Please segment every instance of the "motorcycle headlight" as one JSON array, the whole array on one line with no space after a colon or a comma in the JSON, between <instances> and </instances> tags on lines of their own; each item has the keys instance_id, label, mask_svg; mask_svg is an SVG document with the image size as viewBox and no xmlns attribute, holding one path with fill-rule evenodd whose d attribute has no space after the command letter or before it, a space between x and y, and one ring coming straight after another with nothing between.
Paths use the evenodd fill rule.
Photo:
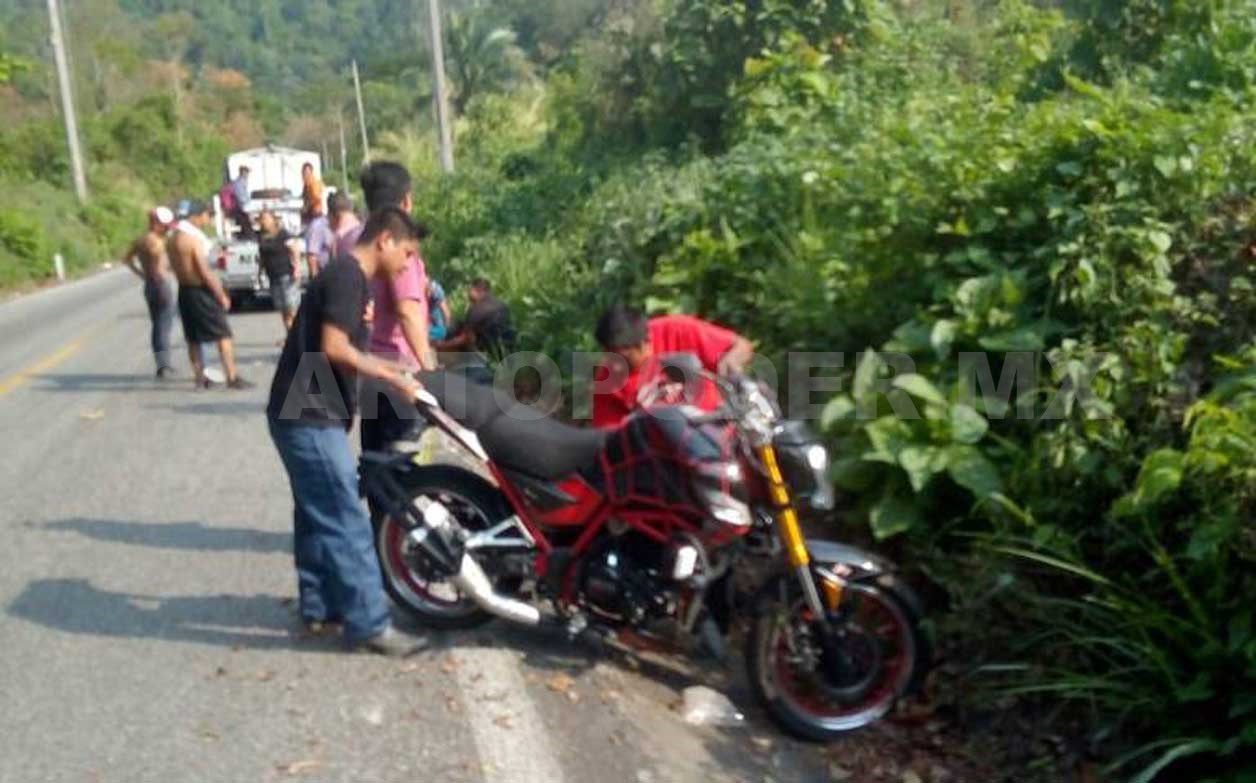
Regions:
<instances>
[{"instance_id":1,"label":"motorcycle headlight","mask_svg":"<svg viewBox=\"0 0 1256 783\"><path fill-rule=\"evenodd\" d=\"M813 509L823 511L831 510L836 505L833 487L828 475L830 466L830 457L827 449L802 422L788 421L780 424L774 439L785 480L792 494L799 500Z\"/></svg>"},{"instance_id":2,"label":"motorcycle headlight","mask_svg":"<svg viewBox=\"0 0 1256 783\"><path fill-rule=\"evenodd\" d=\"M812 470L822 475L826 475L829 467L829 457L828 450L821 444L812 444L806 448L805 453L806 459L808 464Z\"/></svg>"},{"instance_id":3,"label":"motorcycle headlight","mask_svg":"<svg viewBox=\"0 0 1256 783\"><path fill-rule=\"evenodd\" d=\"M835 506L835 494L832 482L829 478L829 469L830 461L828 451L823 445L816 444L808 448L807 461L814 473L815 481L815 490L811 496L811 504L814 509L825 511L832 510Z\"/></svg>"}]
</instances>

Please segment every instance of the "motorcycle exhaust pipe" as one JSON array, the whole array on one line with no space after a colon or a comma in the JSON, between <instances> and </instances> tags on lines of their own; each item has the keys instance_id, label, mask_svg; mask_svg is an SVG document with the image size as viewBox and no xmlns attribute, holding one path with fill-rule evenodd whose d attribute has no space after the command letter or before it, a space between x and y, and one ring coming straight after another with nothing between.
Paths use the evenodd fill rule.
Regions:
<instances>
[{"instance_id":1,"label":"motorcycle exhaust pipe","mask_svg":"<svg viewBox=\"0 0 1256 783\"><path fill-rule=\"evenodd\" d=\"M518 623L535 626L541 623L541 611L531 604L502 595L495 590L487 575L475 559L467 552L462 553L458 569L449 579L459 591L468 596L482 609L494 615ZM422 516L423 524L422 530L425 545L429 537L444 541L452 518L450 512L442 503L426 498L420 498L416 505ZM434 536L425 535L428 531L435 532Z\"/></svg>"},{"instance_id":2,"label":"motorcycle exhaust pipe","mask_svg":"<svg viewBox=\"0 0 1256 783\"><path fill-rule=\"evenodd\" d=\"M474 600L479 607L488 612L502 618L527 625L539 625L541 621L541 614L539 609L531 604L502 595L494 590L488 576L470 554L464 553L457 573L453 575L451 581L459 590Z\"/></svg>"}]
</instances>

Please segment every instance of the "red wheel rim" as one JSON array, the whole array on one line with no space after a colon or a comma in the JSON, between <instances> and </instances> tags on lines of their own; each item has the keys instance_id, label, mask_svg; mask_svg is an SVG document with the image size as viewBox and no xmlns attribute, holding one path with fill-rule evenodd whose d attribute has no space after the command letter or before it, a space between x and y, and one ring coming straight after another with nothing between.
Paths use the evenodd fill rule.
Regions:
<instances>
[{"instance_id":1,"label":"red wheel rim","mask_svg":"<svg viewBox=\"0 0 1256 783\"><path fill-rule=\"evenodd\" d=\"M852 614L847 622L850 627L860 629L858 635L848 636L856 641L846 650L857 664L874 665L877 651L869 646L874 643L880 647L880 662L871 685L856 699L845 703L826 690L821 673L803 670L790 659L793 653L785 626L800 621L807 610L800 599L790 606L779 620L768 642L767 653L772 656L770 670L780 695L797 709L822 723L840 727L850 724L863 725L885 714L910 681L916 643L904 612L876 589L855 585L848 585L845 601L850 601Z\"/></svg>"},{"instance_id":2,"label":"red wheel rim","mask_svg":"<svg viewBox=\"0 0 1256 783\"><path fill-rule=\"evenodd\" d=\"M406 561L404 552L407 530L390 519L384 521L385 528L385 553L391 567L391 572L400 576L405 585L425 601L451 608L457 607L458 603L433 594L429 588L429 582L420 578Z\"/></svg>"}]
</instances>

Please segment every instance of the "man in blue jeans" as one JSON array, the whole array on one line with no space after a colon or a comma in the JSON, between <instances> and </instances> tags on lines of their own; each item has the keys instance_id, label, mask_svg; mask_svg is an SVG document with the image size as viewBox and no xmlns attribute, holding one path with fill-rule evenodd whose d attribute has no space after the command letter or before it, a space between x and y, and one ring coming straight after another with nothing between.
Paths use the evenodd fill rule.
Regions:
<instances>
[{"instance_id":1,"label":"man in blue jeans","mask_svg":"<svg viewBox=\"0 0 1256 783\"><path fill-rule=\"evenodd\" d=\"M169 227L176 221L173 212L164 206L158 206L149 212L147 232L132 244L125 257L124 265L144 281L144 295L151 319L151 345L157 366L156 376L160 380L167 380L176 374L171 362L170 337L176 312L176 295L175 284L166 250L166 237Z\"/></svg>"},{"instance_id":2,"label":"man in blue jeans","mask_svg":"<svg viewBox=\"0 0 1256 783\"><path fill-rule=\"evenodd\" d=\"M358 493L356 457L347 436L357 409L357 377L361 375L390 385L405 397L413 397L420 386L397 365L363 353L370 278L389 279L403 270L417 247L419 230L407 214L396 208L373 213L350 253L334 259L309 285L286 341L272 385L267 412L271 435L289 476L294 502L294 549L301 616L311 632L322 632L329 624L340 623L349 646L386 655L403 656L417 649L414 641L393 630L374 547L371 522Z\"/></svg>"}]
</instances>

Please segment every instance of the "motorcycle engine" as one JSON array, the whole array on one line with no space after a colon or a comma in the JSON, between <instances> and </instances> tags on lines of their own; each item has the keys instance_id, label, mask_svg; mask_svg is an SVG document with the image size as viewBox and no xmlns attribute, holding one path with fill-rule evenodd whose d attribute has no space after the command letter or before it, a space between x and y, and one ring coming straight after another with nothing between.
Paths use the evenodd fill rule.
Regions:
<instances>
[{"instance_id":1,"label":"motorcycle engine","mask_svg":"<svg viewBox=\"0 0 1256 783\"><path fill-rule=\"evenodd\" d=\"M604 620L632 625L637 625L648 619L671 616L675 604L672 585L661 575L659 564L662 554L661 547L644 537L629 534L621 537L609 538L599 550L590 553L581 572L581 590L586 606Z\"/></svg>"}]
</instances>

